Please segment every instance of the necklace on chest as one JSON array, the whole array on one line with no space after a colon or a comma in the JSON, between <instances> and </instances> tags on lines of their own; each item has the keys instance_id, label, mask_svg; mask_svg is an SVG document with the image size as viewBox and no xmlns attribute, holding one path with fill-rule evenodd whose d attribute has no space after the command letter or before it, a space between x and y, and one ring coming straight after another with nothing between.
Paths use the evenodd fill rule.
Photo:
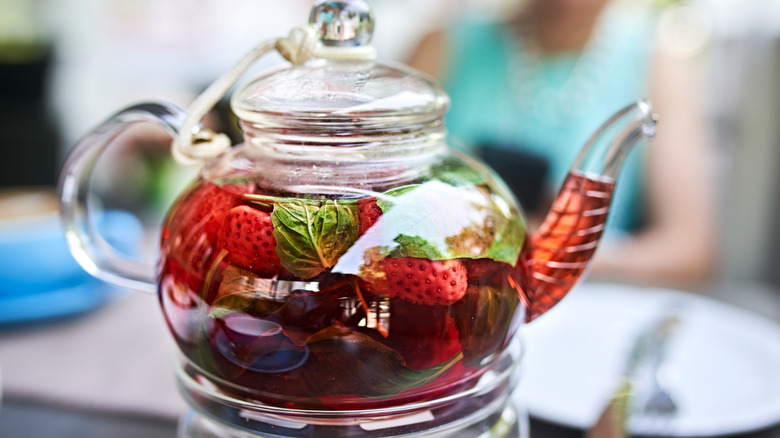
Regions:
<instances>
[{"instance_id":1,"label":"necklace on chest","mask_svg":"<svg viewBox=\"0 0 780 438\"><path fill-rule=\"evenodd\" d=\"M546 57L533 42L531 29L526 25L517 26L514 32L505 32L508 61L507 66L507 77L509 81L514 102L523 114L540 122L555 126L561 126L571 119L585 114L598 99L600 90L604 89L605 75L609 67L609 55L616 41L613 27L608 23L604 14L598 22L588 43L579 51L552 57Z\"/></svg>"}]
</instances>

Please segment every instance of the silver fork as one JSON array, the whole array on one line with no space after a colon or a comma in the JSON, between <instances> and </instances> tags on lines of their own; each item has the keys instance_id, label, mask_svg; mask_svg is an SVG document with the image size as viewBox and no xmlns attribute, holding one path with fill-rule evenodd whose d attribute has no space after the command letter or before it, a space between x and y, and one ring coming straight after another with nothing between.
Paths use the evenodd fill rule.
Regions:
<instances>
[{"instance_id":1,"label":"silver fork","mask_svg":"<svg viewBox=\"0 0 780 438\"><path fill-rule=\"evenodd\" d=\"M678 407L669 390L663 372L668 370L665 362L667 346L668 341L674 333L679 325L680 319L675 311L664 319L656 332L657 338L654 345L655 349L652 355L651 367L649 371L650 381L650 394L644 406L643 413L650 415L665 415L670 416L676 414Z\"/></svg>"},{"instance_id":2,"label":"silver fork","mask_svg":"<svg viewBox=\"0 0 780 438\"><path fill-rule=\"evenodd\" d=\"M628 430L632 430L644 436L661 436L670 434L670 422L674 419L678 406L667 386L668 364L665 360L668 341L674 333L680 321L680 315L684 307L683 303L673 302L660 318L643 329L634 340L627 358L620 385L616 389L598 420L588 432L587 437L592 438L607 436L614 437L628 437Z\"/></svg>"},{"instance_id":3,"label":"silver fork","mask_svg":"<svg viewBox=\"0 0 780 438\"><path fill-rule=\"evenodd\" d=\"M678 409L677 404L672 396L671 392L667 389L660 375L662 369L660 365L655 365L652 371L651 382L650 395L645 404L643 411L644 414L655 415L665 415L670 416L675 415Z\"/></svg>"},{"instance_id":4,"label":"silver fork","mask_svg":"<svg viewBox=\"0 0 780 438\"><path fill-rule=\"evenodd\" d=\"M667 436L671 433L670 426L678 410L678 406L668 385L669 365L666 361L666 354L668 342L681 322L676 308L668 314L658 325L654 331L651 350L648 352L646 374L648 378L647 382L646 397L643 404L636 407L635 413L637 417L633 423L635 428L641 431L642 436Z\"/></svg>"}]
</instances>

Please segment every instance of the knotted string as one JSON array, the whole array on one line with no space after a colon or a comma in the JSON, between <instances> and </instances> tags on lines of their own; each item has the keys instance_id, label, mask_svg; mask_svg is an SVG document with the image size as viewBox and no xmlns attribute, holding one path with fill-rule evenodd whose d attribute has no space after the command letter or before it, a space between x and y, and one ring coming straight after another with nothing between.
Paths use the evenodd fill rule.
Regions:
<instances>
[{"instance_id":1,"label":"knotted string","mask_svg":"<svg viewBox=\"0 0 780 438\"><path fill-rule=\"evenodd\" d=\"M339 47L333 46L324 46L313 29L296 28L291 31L288 36L270 40L255 47L232 68L220 77L195 99L187 111L187 115L172 146L172 155L177 162L184 165L194 165L202 163L230 148L231 142L228 136L202 127L199 123L250 67L265 54L275 49L287 60L294 65L301 65L312 59L327 59L333 61L369 61L376 58L376 49L371 46Z\"/></svg>"}]
</instances>

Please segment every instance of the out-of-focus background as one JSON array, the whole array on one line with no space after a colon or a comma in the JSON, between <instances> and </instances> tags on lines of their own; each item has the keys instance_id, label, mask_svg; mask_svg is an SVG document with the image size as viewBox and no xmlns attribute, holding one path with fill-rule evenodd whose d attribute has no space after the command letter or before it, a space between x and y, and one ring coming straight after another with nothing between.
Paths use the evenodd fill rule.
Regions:
<instances>
[{"instance_id":1,"label":"out-of-focus background","mask_svg":"<svg viewBox=\"0 0 780 438\"><path fill-rule=\"evenodd\" d=\"M54 205L50 196L66 153L83 134L122 108L141 101L167 100L186 107L196 95L260 41L285 34L291 27L305 24L312 0L0 0L0 192L4 200L30 188L44 188L33 212L50 212ZM716 159L717 224L720 253L713 296L780 320L780 183L780 3L776 0L719 0L647 1L672 31L664 33L662 43L695 62L705 93L704 107L712 141L708 146ZM86 362L64 357L61 375L51 375L43 364L29 363L17 355L29 341L54 349L60 340L49 333L63 327L79 332L70 319L42 326L6 324L0 333L0 374L8 403L0 408L0 436L3 424L16 426L10 415L33 422L42 416L65 415L59 410L67 394L87 389L86 412L100 412L100 385L72 379L84 373L77 367ZM449 25L456 16L500 16L520 0L372 0L378 18L374 41L382 60L406 61L422 38L432 30ZM108 175L132 178L135 183L104 186L101 194L114 197L109 206L148 213L142 220L154 225L175 194L182 189L194 171L177 169L165 151L106 165ZM166 415L183 409L175 394L149 403L154 409L132 406L133 415L159 414L143 433L147 436L167 436ZM149 333L128 334L118 325L116 339L143 347L143 336L165 336L155 331L163 317L151 310ZM123 425L110 424L104 417L78 413L97 430L132 426L132 417L122 417ZM139 372L117 390L131 399L146 396L132 387L147 385ZM246 77L284 62L275 54L260 61ZM50 397L26 385L31 381L51 382L52 387L60 385ZM139 225L121 214L113 219L140 237ZM14 215L19 203L5 203L0 218ZM138 243L125 235L116 241L132 249ZM108 398L107 408L119 410L124 400ZM100 309L87 317L110 319L112 314ZM83 297L84 310L104 299ZM101 355L100 348L81 348L78 353ZM167 363L167 357L154 357L143 363ZM140 309L155 309L152 305L132 303ZM21 367L27 374L15 381ZM42 399L46 408L32 408ZM38 365L45 375L35 376ZM172 390L167 380L159 385ZM159 405L171 402L167 411Z\"/></svg>"},{"instance_id":2,"label":"out-of-focus background","mask_svg":"<svg viewBox=\"0 0 780 438\"><path fill-rule=\"evenodd\" d=\"M3 0L0 4L0 48L2 152L0 183L5 187L54 184L65 154L78 138L115 111L134 103L151 100L167 100L185 106L202 90L259 41L285 33L307 15L311 1L232 0L228 3L211 1L143 0L134 1L86 0L77 3L53 0ZM696 29L671 36L683 51L693 50L705 84L707 113L714 140L712 147L719 160L721 238L726 243L721 271L724 278L780 284L777 260L780 249L780 229L774 225L780 218L779 134L777 126L780 19L780 4L770 0L705 0L682 2L695 5L702 16L688 19ZM449 19L459 14L498 14L516 2L510 0L432 1L374 0L379 19L374 40L382 59L404 61L427 32L446 25ZM281 58L272 55L252 69L255 73L281 63Z\"/></svg>"}]
</instances>

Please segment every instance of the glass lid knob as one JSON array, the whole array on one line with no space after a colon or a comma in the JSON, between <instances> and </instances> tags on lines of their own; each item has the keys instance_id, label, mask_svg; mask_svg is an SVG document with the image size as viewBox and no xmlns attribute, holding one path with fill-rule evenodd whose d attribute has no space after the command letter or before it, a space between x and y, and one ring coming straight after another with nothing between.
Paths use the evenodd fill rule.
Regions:
<instances>
[{"instance_id":1,"label":"glass lid knob","mask_svg":"<svg viewBox=\"0 0 780 438\"><path fill-rule=\"evenodd\" d=\"M316 31L323 45L328 46L358 46L367 45L373 36L374 26L374 17L369 3L364 0L346 0L336 1L320 0L314 4L309 17L309 26Z\"/></svg>"}]
</instances>

